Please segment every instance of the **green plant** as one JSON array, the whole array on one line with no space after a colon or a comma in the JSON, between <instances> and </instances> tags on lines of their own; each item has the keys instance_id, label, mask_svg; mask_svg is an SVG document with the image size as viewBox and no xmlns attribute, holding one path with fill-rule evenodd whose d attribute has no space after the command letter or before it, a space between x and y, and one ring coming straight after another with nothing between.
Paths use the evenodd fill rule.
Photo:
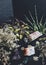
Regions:
<instances>
[{"instance_id":1,"label":"green plant","mask_svg":"<svg viewBox=\"0 0 46 65\"><path fill-rule=\"evenodd\" d=\"M26 19L28 22L29 24L30 22L31 27L34 31L38 31L44 34L46 33L46 20L43 24L43 15L40 20L39 22L37 15L36 4L35 6L35 20L33 17L30 11L29 10L30 19L31 17L32 21L25 15Z\"/></svg>"}]
</instances>

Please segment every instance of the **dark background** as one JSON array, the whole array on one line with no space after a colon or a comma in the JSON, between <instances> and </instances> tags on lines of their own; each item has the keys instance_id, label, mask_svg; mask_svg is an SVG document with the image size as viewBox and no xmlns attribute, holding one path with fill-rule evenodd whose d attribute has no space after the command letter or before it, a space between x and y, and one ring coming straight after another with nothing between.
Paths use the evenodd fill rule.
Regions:
<instances>
[{"instance_id":1,"label":"dark background","mask_svg":"<svg viewBox=\"0 0 46 65\"><path fill-rule=\"evenodd\" d=\"M0 21L3 20L9 19L9 17L13 16L13 12L12 5L12 0L0 0Z\"/></svg>"},{"instance_id":2,"label":"dark background","mask_svg":"<svg viewBox=\"0 0 46 65\"><path fill-rule=\"evenodd\" d=\"M38 15L39 20L42 15L43 15L45 19L46 17L46 0L0 0L0 20L3 20L8 19L8 18L13 16L14 14L14 17L21 19L24 19L24 15L28 15L28 10L32 10L31 11L34 17L34 6L36 3Z\"/></svg>"},{"instance_id":3,"label":"dark background","mask_svg":"<svg viewBox=\"0 0 46 65\"><path fill-rule=\"evenodd\" d=\"M38 6L37 7L38 18L41 19L39 18L43 15L45 19L46 17L46 0L13 0L12 4L13 3L14 16L15 17L21 19L23 19L25 14L29 15L27 14L29 9L30 11L31 9L31 11L34 16L34 5Z\"/></svg>"}]
</instances>

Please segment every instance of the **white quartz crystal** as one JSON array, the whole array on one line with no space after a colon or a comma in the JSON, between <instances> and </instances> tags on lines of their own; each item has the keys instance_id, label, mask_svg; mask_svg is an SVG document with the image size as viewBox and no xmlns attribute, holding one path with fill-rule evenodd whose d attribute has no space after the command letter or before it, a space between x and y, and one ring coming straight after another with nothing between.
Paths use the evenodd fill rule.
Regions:
<instances>
[{"instance_id":1,"label":"white quartz crystal","mask_svg":"<svg viewBox=\"0 0 46 65\"><path fill-rule=\"evenodd\" d=\"M29 35L29 37L31 40L35 40L36 39L42 35L43 34L38 31L35 32Z\"/></svg>"}]
</instances>

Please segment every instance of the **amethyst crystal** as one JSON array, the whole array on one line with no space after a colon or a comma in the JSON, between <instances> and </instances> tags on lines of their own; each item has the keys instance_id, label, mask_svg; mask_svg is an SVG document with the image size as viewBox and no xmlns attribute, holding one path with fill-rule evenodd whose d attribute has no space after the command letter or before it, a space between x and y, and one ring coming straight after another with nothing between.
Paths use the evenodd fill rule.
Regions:
<instances>
[{"instance_id":1,"label":"amethyst crystal","mask_svg":"<svg viewBox=\"0 0 46 65\"><path fill-rule=\"evenodd\" d=\"M21 58L19 53L18 49L15 49L14 51L13 60L19 60Z\"/></svg>"}]
</instances>

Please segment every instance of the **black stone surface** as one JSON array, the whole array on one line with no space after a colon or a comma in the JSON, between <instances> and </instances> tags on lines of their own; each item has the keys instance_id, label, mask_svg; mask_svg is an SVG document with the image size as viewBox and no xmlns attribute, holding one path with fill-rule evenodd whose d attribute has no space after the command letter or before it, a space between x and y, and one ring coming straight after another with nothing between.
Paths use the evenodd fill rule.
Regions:
<instances>
[{"instance_id":1,"label":"black stone surface","mask_svg":"<svg viewBox=\"0 0 46 65\"><path fill-rule=\"evenodd\" d=\"M13 12L12 5L12 0L0 0L0 20L3 20L8 19L8 18L13 16Z\"/></svg>"}]
</instances>

